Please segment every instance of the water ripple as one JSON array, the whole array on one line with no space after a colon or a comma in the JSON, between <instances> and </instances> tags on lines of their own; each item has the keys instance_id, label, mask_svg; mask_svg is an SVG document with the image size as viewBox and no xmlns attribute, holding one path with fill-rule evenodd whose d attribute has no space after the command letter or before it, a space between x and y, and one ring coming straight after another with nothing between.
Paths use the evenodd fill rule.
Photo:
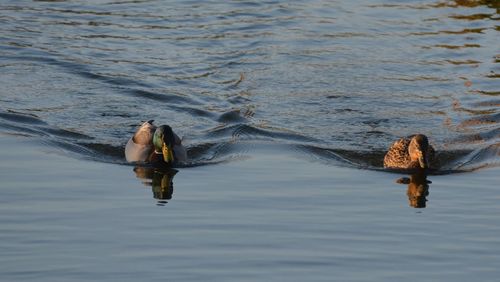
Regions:
<instances>
[{"instance_id":1,"label":"water ripple","mask_svg":"<svg viewBox=\"0 0 500 282\"><path fill-rule=\"evenodd\" d=\"M159 1L76 1L5 1L0 4L0 81L4 90L0 99L0 131L40 138L56 148L101 161L124 162L120 150L141 121L151 119L170 124L184 137L195 165L249 157L257 150L276 149L330 164L379 169L382 154L396 138L419 132L426 133L441 152L445 170L468 170L498 163L498 87L498 4L494 1L425 1L421 3L308 1L304 2L174 1L167 5Z\"/></svg>"}]
</instances>

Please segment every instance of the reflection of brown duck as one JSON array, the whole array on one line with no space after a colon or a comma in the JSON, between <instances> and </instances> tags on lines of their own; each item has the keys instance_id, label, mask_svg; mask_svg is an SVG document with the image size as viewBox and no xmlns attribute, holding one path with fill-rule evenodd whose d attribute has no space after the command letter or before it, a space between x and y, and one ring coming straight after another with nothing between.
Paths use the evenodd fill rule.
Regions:
<instances>
[{"instance_id":1,"label":"reflection of brown duck","mask_svg":"<svg viewBox=\"0 0 500 282\"><path fill-rule=\"evenodd\" d=\"M134 171L137 177L143 179L143 183L148 186L152 186L153 198L160 200L169 200L172 198L173 190L173 178L177 171L176 169L161 170L149 167L135 167Z\"/></svg>"},{"instance_id":2,"label":"reflection of brown duck","mask_svg":"<svg viewBox=\"0 0 500 282\"><path fill-rule=\"evenodd\" d=\"M405 178L398 179L397 183L408 184L407 193L409 205L415 208L425 208L427 199L426 198L429 194L429 185L430 181L427 180L425 173L417 173L411 175L409 179Z\"/></svg>"},{"instance_id":3,"label":"reflection of brown duck","mask_svg":"<svg viewBox=\"0 0 500 282\"><path fill-rule=\"evenodd\" d=\"M417 134L405 138L401 138L392 144L384 158L384 168L403 169L410 169L419 168L424 169L429 168L436 168L435 159L435 150L429 143L428 138L422 134Z\"/></svg>"}]
</instances>

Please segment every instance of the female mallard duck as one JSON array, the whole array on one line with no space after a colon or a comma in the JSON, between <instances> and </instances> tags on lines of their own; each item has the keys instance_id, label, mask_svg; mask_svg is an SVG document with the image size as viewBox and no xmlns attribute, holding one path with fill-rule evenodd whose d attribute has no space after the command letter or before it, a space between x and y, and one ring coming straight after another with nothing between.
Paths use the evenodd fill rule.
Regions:
<instances>
[{"instance_id":1,"label":"female mallard duck","mask_svg":"<svg viewBox=\"0 0 500 282\"><path fill-rule=\"evenodd\" d=\"M153 120L149 120L141 125L132 137L128 141L125 148L125 157L128 162L143 162L158 163L164 165L171 166L187 160L187 155L186 150L181 143L181 139L173 132L170 126L164 125L157 127L153 124Z\"/></svg>"},{"instance_id":2,"label":"female mallard duck","mask_svg":"<svg viewBox=\"0 0 500 282\"><path fill-rule=\"evenodd\" d=\"M420 168L425 169L435 165L435 149L430 145L426 136L422 134L417 134L405 138L401 138L392 144L384 158L384 168L401 169L405 169Z\"/></svg>"}]
</instances>

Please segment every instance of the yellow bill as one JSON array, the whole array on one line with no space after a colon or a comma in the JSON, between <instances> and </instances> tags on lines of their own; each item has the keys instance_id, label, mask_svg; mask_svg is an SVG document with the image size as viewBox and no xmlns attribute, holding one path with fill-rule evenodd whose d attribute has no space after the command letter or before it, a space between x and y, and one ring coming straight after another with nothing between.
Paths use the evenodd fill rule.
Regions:
<instances>
[{"instance_id":1,"label":"yellow bill","mask_svg":"<svg viewBox=\"0 0 500 282\"><path fill-rule=\"evenodd\" d=\"M164 161L167 163L173 163L174 161L174 157L172 149L167 145L164 143L163 142L162 148L162 152Z\"/></svg>"}]
</instances>

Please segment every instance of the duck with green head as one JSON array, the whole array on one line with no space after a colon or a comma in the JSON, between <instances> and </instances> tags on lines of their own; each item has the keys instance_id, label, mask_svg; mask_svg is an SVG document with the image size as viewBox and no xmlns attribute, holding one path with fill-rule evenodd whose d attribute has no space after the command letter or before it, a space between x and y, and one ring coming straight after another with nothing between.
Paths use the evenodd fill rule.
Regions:
<instances>
[{"instance_id":1,"label":"duck with green head","mask_svg":"<svg viewBox=\"0 0 500 282\"><path fill-rule=\"evenodd\" d=\"M416 134L398 140L392 144L384 158L384 167L394 169L429 169L427 168L436 169L435 149L429 144L428 138L422 134Z\"/></svg>"},{"instance_id":2,"label":"duck with green head","mask_svg":"<svg viewBox=\"0 0 500 282\"><path fill-rule=\"evenodd\" d=\"M186 150L183 146L179 137L175 134L170 126L164 125L157 127L153 124L153 120L148 121L143 123L129 140L125 148L125 157L128 162L140 162L165 165L170 167L179 163L187 161L187 155Z\"/></svg>"}]
</instances>

